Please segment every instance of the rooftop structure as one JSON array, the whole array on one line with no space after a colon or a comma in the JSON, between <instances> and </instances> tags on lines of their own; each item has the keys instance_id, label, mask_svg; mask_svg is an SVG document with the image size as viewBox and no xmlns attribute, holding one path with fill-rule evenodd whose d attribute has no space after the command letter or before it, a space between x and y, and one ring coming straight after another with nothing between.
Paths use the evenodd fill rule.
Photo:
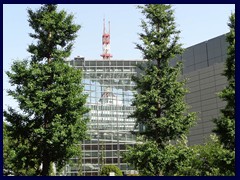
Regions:
<instances>
[{"instance_id":1,"label":"rooftop structure","mask_svg":"<svg viewBox=\"0 0 240 180\"><path fill-rule=\"evenodd\" d=\"M100 55L102 56L104 60L111 60L109 59L113 56L110 54L110 21L108 22L109 24L109 31L107 32L106 33L105 26L105 18L103 21L103 32L102 39L103 53Z\"/></svg>"}]
</instances>

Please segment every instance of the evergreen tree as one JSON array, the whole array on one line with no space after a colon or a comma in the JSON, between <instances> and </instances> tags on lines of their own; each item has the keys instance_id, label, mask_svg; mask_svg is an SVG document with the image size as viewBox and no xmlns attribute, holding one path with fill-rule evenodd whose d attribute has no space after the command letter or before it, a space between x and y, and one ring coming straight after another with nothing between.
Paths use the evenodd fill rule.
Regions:
<instances>
[{"instance_id":1,"label":"evergreen tree","mask_svg":"<svg viewBox=\"0 0 240 180\"><path fill-rule=\"evenodd\" d=\"M147 59L147 62L139 66L143 73L132 78L136 85L136 90L138 93L134 95L133 105L136 109L131 116L136 118L136 127L143 128L139 133L143 138L143 144L137 144L124 155L125 160L138 169L142 175L166 175L170 173L165 168L168 164L163 164L164 157L172 158L166 155L166 148L171 140L176 140L181 138L188 133L189 128L193 126L196 119L195 113L188 113L187 111L188 107L184 100L185 96L188 91L185 87L186 80L181 80L182 64L180 61L175 66L171 65L171 59L183 52L182 44L178 43L180 31L176 30L176 25L174 19L174 12L172 9L171 5L155 4L140 6L141 11L145 17L141 25L144 32L140 34L139 33L142 44L136 44L137 48L142 51L144 59Z\"/></svg>"},{"instance_id":2,"label":"evergreen tree","mask_svg":"<svg viewBox=\"0 0 240 180\"><path fill-rule=\"evenodd\" d=\"M3 175L6 175L7 176L12 174L14 167L14 166L11 161L12 161L12 158L13 160L15 154L14 150L11 149L11 144L15 143L10 138L8 134L7 127L7 125L4 121L3 123L3 157L4 161L3 168Z\"/></svg>"},{"instance_id":3,"label":"evergreen tree","mask_svg":"<svg viewBox=\"0 0 240 180\"><path fill-rule=\"evenodd\" d=\"M29 35L36 40L36 44L31 44L27 50L32 54L31 60L15 61L11 67L11 71L7 72L11 85L15 87L15 90L8 90L8 94L14 98L18 102L19 112L10 107L4 111L4 117L7 122L8 135L16 141L14 149L17 155L13 161L15 166L27 169L31 168L35 169L35 175L49 175L50 166L53 162L60 168L64 166L67 160L77 154L79 141L83 140L86 136L87 120L84 115L88 110L84 105L86 102L86 95L83 94L83 87L81 83L82 77L81 71L68 66L63 60L70 55L76 34L81 27L73 23L73 15L69 15L64 11L57 11L57 5L50 4L41 6L37 11L28 10L29 23L35 32Z\"/></svg>"},{"instance_id":4,"label":"evergreen tree","mask_svg":"<svg viewBox=\"0 0 240 180\"><path fill-rule=\"evenodd\" d=\"M180 31L176 30L176 25L174 19L174 12L171 8L171 5L155 4L154 5L150 4L151 5L140 6L140 7L145 18L142 22L141 26L145 32L140 34L140 39L144 44L137 44L137 48L142 51L144 58L148 61L144 67L144 65L140 67L143 73L137 77L133 77L133 79L136 84L136 89L138 92L135 97L133 104L136 108L135 112L131 116L135 118L137 126L144 126L144 131L140 132L147 139L156 141L159 147L163 147L170 140L175 140L182 135L187 133L190 127L194 124L195 118L195 113L187 113L187 106L184 100L185 95L188 91L185 87L185 80L180 81L182 66L181 62L178 62L176 66L171 66L169 61L177 55L183 53L182 45L178 43Z\"/></svg>"},{"instance_id":5,"label":"evergreen tree","mask_svg":"<svg viewBox=\"0 0 240 180\"><path fill-rule=\"evenodd\" d=\"M221 116L213 121L216 123L216 129L214 129L214 132L219 136L220 140L224 145L227 149L235 150L235 13L232 13L229 19L230 21L228 24L230 31L227 35L227 39L226 39L229 44L227 54L227 58L225 68L223 75L227 77L228 84L219 95L219 97L223 100L227 102L227 104L225 108L221 110Z\"/></svg>"}]
</instances>

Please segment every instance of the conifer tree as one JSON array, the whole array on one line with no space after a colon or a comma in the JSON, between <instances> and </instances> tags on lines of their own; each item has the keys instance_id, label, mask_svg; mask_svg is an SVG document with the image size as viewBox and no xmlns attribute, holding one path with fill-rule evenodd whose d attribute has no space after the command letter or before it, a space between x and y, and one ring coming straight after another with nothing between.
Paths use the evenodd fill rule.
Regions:
<instances>
[{"instance_id":1,"label":"conifer tree","mask_svg":"<svg viewBox=\"0 0 240 180\"><path fill-rule=\"evenodd\" d=\"M140 76L132 77L136 84L136 90L138 91L132 104L137 107L135 111L132 115L132 117L136 118L136 122L137 126L143 126L144 130L139 133L147 139L155 141L161 149L170 140L175 140L182 135L187 134L189 129L195 123L195 113L187 113L187 106L184 100L185 95L188 91L185 87L185 80L180 80L180 77L182 69L182 65L180 61L175 66L171 66L170 60L183 52L182 45L178 42L180 31L177 30L174 18L174 12L171 7L171 5L155 4L151 4L149 5L139 6L145 18L141 24L144 32L139 34L142 44L137 44L137 48L142 52L143 56L148 62L144 65L140 67L143 72Z\"/></svg>"},{"instance_id":2,"label":"conifer tree","mask_svg":"<svg viewBox=\"0 0 240 180\"><path fill-rule=\"evenodd\" d=\"M185 87L186 80L181 78L182 66L182 62L177 62L175 66L171 64L171 60L182 53L183 51L182 45L178 42L180 31L176 29L174 14L171 5L157 4L150 4L148 5L140 6L141 11L145 18L142 21L141 26L143 29L143 33L139 33L142 44L136 44L137 48L142 52L143 58L147 60L147 62L139 66L142 72L140 75L132 77L135 83L137 92L134 96L133 104L136 108L132 115L130 115L136 119L136 127L140 128L139 134L142 141L140 144L136 144L133 148L129 148L129 151L123 155L125 160L136 168L143 175L154 175L156 176L169 174L170 169L166 170L168 164L164 164L163 159L166 163L165 154L167 159L169 159L166 149L171 141L172 140L182 139L188 132L190 127L194 125L196 118L196 114L187 112L188 108L184 98L188 91ZM185 160L185 156L181 157Z\"/></svg>"},{"instance_id":3,"label":"conifer tree","mask_svg":"<svg viewBox=\"0 0 240 180\"><path fill-rule=\"evenodd\" d=\"M219 136L220 140L224 145L227 149L235 150L235 13L232 13L229 19L229 21L228 25L230 29L230 31L227 35L227 39L226 39L229 44L227 54L227 58L223 75L227 78L228 84L222 91L219 95L219 96L224 102L225 100L227 104L224 109L221 110L221 116L213 121L216 123L216 129L214 129L214 132Z\"/></svg>"},{"instance_id":4,"label":"conifer tree","mask_svg":"<svg viewBox=\"0 0 240 180\"><path fill-rule=\"evenodd\" d=\"M41 6L37 11L28 10L29 24L35 32L29 34L37 43L29 45L28 50L31 54L31 60L15 61L11 67L11 71L7 72L11 85L16 88L13 90L8 90L8 94L17 101L20 112L10 107L4 111L4 115L7 125L8 135L17 142L10 147L14 150L16 154L13 162L16 167L27 169L31 168L35 169L34 175L49 175L50 165L54 163L60 168L64 166L67 160L77 154L79 142L85 138L87 126L87 120L83 115L89 111L85 106L87 96L83 94L82 75L81 71L73 68L67 65L64 60L69 57L73 46L73 42L77 36L77 32L81 27L73 23L73 15L69 15L64 11L57 11L57 5L51 4Z\"/></svg>"}]
</instances>

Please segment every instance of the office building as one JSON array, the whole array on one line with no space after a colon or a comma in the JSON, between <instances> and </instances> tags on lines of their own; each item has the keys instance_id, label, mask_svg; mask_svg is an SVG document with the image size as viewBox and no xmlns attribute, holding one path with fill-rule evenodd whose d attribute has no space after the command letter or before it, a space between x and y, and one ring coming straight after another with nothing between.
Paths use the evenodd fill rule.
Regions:
<instances>
[{"instance_id":1,"label":"office building","mask_svg":"<svg viewBox=\"0 0 240 180\"><path fill-rule=\"evenodd\" d=\"M140 60L84 60L84 58L78 57L69 62L71 66L82 69L84 73L83 83L85 87L85 93L89 94L87 101L87 105L91 110L88 115L90 120L88 133L90 137L90 141L84 141L82 145L83 155L82 164L83 175L91 175L89 176L99 175L99 170L102 164L113 164L117 166L125 173L132 169L126 165L128 164L122 162L121 153L126 151L126 145L133 145L135 142L135 138L131 131L134 131L135 122L133 118L127 117L135 110L131 105L134 89L133 91L134 84L131 80L132 75L137 75L137 69L136 64L144 61ZM73 169L75 169L72 166L71 174L76 174ZM77 168L75 168L76 172Z\"/></svg>"},{"instance_id":2,"label":"office building","mask_svg":"<svg viewBox=\"0 0 240 180\"><path fill-rule=\"evenodd\" d=\"M135 137L129 132L134 131L134 120L128 116L134 111L134 107L130 106L133 98L133 91L134 84L131 80L131 76L141 72L137 69L136 64L146 62L142 60L86 60L80 56L69 62L71 66L82 69L84 73L83 82L85 86L85 92L89 95L87 105L91 110L88 115L90 119L89 128L89 133L91 140L83 142L82 147L83 152L82 165L82 169L83 175L99 175L99 170L102 164L113 164L119 167L125 173L129 173L131 169L127 164L122 162L121 153L126 151L126 145L135 145ZM214 126L212 120L219 116L221 107L222 109L226 104L218 98L217 93L221 91L226 86L227 82L225 77L221 75L223 71L225 62L227 55L227 44L225 34L187 48L183 54L172 60L172 66L178 61L183 61L183 77L189 79L187 83L190 93L186 95L186 102L191 106L190 111L197 112L198 116L197 125L190 130L189 139L189 145L200 144L204 142L206 138L210 135ZM67 174L76 175L78 169L73 167L68 170Z\"/></svg>"}]
</instances>

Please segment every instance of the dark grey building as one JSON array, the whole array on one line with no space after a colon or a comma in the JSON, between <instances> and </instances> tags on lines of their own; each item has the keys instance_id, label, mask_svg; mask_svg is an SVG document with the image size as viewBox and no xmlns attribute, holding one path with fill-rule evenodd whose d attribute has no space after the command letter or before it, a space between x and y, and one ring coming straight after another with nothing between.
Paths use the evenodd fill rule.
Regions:
<instances>
[{"instance_id":1,"label":"dark grey building","mask_svg":"<svg viewBox=\"0 0 240 180\"><path fill-rule=\"evenodd\" d=\"M197 125L192 128L190 132L189 139L189 145L203 143L206 138L208 138L211 133L214 126L213 119L219 116L221 110L226 104L218 97L217 93L221 91L227 84L227 80L226 77L221 75L224 69L224 63L227 57L227 48L228 44L226 41L226 35L222 35L209 40L190 47L186 49L182 56L178 57L178 59L182 60L184 63L183 73L184 77L189 79L187 83L187 87L189 88L190 92L186 97L186 101L191 107L190 111L197 112L198 114L198 118Z\"/></svg>"}]
</instances>

